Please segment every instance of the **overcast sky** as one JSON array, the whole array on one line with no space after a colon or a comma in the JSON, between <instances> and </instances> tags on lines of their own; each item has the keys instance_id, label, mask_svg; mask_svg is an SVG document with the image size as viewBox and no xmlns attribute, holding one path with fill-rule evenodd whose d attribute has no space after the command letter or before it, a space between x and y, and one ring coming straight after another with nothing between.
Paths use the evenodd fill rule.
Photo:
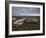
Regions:
<instances>
[{"instance_id":1,"label":"overcast sky","mask_svg":"<svg viewBox=\"0 0 46 38\"><path fill-rule=\"evenodd\" d=\"M26 7L12 7L12 16L40 16L40 8L36 8Z\"/></svg>"}]
</instances>

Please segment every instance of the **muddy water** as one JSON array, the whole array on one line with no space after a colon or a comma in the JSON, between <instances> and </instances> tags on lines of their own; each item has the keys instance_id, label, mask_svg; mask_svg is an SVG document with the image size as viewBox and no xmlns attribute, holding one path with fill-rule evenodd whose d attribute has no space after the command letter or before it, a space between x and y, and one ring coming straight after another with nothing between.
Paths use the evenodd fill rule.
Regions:
<instances>
[{"instance_id":1,"label":"muddy water","mask_svg":"<svg viewBox=\"0 0 46 38\"><path fill-rule=\"evenodd\" d=\"M12 18L17 18L14 20L12 20L12 31L17 31L28 30L40 30L40 21L40 16L15 16L17 17L13 16ZM14 21L24 18L37 18L39 21L39 22L33 22L35 23L31 22L24 22L21 26L17 26L17 28L15 24L14 23L13 25Z\"/></svg>"}]
</instances>

